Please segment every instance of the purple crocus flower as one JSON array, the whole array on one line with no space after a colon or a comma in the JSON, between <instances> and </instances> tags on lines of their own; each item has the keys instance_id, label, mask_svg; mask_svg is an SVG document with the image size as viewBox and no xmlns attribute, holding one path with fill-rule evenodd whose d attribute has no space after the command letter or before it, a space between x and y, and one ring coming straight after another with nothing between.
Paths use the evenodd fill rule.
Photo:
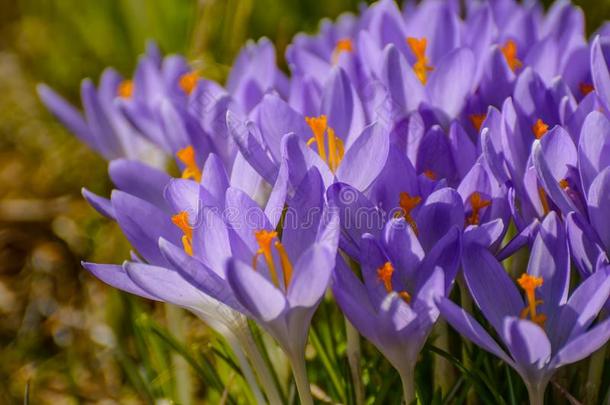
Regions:
<instances>
[{"instance_id":1,"label":"purple crocus flower","mask_svg":"<svg viewBox=\"0 0 610 405\"><path fill-rule=\"evenodd\" d=\"M328 286L335 260L339 230L338 219L330 212L325 212L322 179L316 168L311 168L293 194L286 199L287 209L281 230L276 230L286 198L288 180L285 169L281 170L277 183L264 211L242 191L229 187L226 192L223 212L205 206L201 211L202 223L192 231L192 257L173 242L162 240L160 245L164 255L182 275L205 293L253 319L276 339L292 363L299 394L303 403L312 403L305 370L304 353L310 321Z\"/></svg>"},{"instance_id":2,"label":"purple crocus flower","mask_svg":"<svg viewBox=\"0 0 610 405\"><path fill-rule=\"evenodd\" d=\"M575 263L585 278L594 271L600 261L607 263L610 252L610 238L608 234L610 219L605 211L610 189L610 123L603 113L596 111L589 113L584 123L577 148L568 134L559 127L555 129L535 144L532 153L537 172L546 192L551 200L566 217L568 236Z\"/></svg>"},{"instance_id":3,"label":"purple crocus flower","mask_svg":"<svg viewBox=\"0 0 610 405\"><path fill-rule=\"evenodd\" d=\"M479 346L502 359L519 373L527 387L532 405L543 404L544 391L550 379L559 367L584 359L610 339L610 318L594 324L599 312L610 295L610 267L602 268L580 284L570 295L569 291L570 265L567 242L563 226L555 212L546 215L534 242L527 271L518 278L517 283L524 292L524 298L498 261L485 249L471 244L465 245L462 260L464 280L477 306L495 330L505 349L500 346L472 316L446 298L441 298L438 304L441 314L456 330Z\"/></svg>"},{"instance_id":4,"label":"purple crocus flower","mask_svg":"<svg viewBox=\"0 0 610 405\"><path fill-rule=\"evenodd\" d=\"M125 119L117 105L117 100L121 97L131 96L133 89L133 84L129 81L123 80L119 74L112 68L108 68L102 73L98 90L89 79L84 80L81 86L81 94L84 110L84 116L75 108L46 85L42 84L38 85L38 92L41 99L46 106L65 126L91 148L97 151L108 160L119 158L139 159L159 167L163 166L165 161L162 151L148 140ZM152 63L158 63L158 50L155 45L150 43L142 60L148 60Z\"/></svg>"},{"instance_id":5,"label":"purple crocus flower","mask_svg":"<svg viewBox=\"0 0 610 405\"><path fill-rule=\"evenodd\" d=\"M237 356L245 376L254 392L257 402L264 403L263 397L258 389L256 379L244 354L251 360L271 401L278 402L280 397L270 374L249 333L245 317L237 309L239 304L231 294L223 295L218 281L224 274L224 261L227 257L216 243L206 243L215 227L210 222L216 217L204 217L203 213L212 210L217 211L236 207L225 206L225 194L230 184L221 160L213 154L208 157L204 168L206 175L200 184L192 180L172 179L166 174L137 162L121 160L112 162L110 166L111 178L122 191L115 190L110 200L84 192L85 196L97 210L117 222L137 253L132 254L132 260L120 265L83 263L84 267L99 279L116 288L150 299L175 304L191 311L226 338ZM201 277L194 280L186 269L188 264L189 269L197 268ZM279 195L271 200L283 205L281 184Z\"/></svg>"},{"instance_id":6,"label":"purple crocus flower","mask_svg":"<svg viewBox=\"0 0 610 405\"><path fill-rule=\"evenodd\" d=\"M343 259L339 260L334 275L333 292L338 305L352 324L383 353L401 376L405 402L409 405L415 398L414 371L418 356L439 314L433 300L448 293L452 285L458 267L461 245L461 232L455 226L429 250L424 250L410 224L403 218L389 220L378 240L371 234L363 235L360 245L362 252L361 270L364 283L356 276Z\"/></svg>"}]
</instances>

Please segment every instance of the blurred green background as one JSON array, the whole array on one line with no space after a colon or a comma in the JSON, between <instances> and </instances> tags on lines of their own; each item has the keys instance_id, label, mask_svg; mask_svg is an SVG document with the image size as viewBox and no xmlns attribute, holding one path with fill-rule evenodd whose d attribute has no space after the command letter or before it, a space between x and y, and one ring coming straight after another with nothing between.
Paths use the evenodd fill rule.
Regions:
<instances>
[{"instance_id":1,"label":"blurred green background","mask_svg":"<svg viewBox=\"0 0 610 405\"><path fill-rule=\"evenodd\" d=\"M28 392L32 404L101 403L145 403L160 398L186 403L189 398L206 398L211 404L226 400L221 389L212 390L214 376L202 372L201 378L188 377L183 364L168 350L169 338L160 330L167 325L205 363L222 372L231 373L229 365L213 364L211 353L222 346L191 316L167 317L167 309L117 292L103 285L80 268L80 260L119 263L128 255L129 247L114 225L98 215L80 199L81 186L106 196L111 190L104 161L69 134L43 109L35 94L35 84L45 82L77 104L80 80L86 77L97 79L104 66L113 66L129 76L147 39L155 39L165 53L180 52L199 62L208 77L223 81L240 46L249 38L270 37L276 44L280 58L295 31L315 31L320 17L335 17L342 11L358 9L357 0L0 0L0 404L20 403ZM586 9L590 31L610 16L610 0L578 1ZM239 398L239 388L228 388Z\"/></svg>"}]
</instances>

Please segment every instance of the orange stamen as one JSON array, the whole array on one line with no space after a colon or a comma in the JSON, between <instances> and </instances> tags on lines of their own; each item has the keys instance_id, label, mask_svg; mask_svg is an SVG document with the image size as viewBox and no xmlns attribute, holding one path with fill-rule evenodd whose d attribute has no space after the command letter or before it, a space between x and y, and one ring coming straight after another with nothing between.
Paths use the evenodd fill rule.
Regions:
<instances>
[{"instance_id":1,"label":"orange stamen","mask_svg":"<svg viewBox=\"0 0 610 405\"><path fill-rule=\"evenodd\" d=\"M406 192L401 192L399 196L399 204L402 212L397 213L397 217L404 217L407 222L411 227L416 235L418 232L417 224L411 214L412 210L421 203L421 196L410 196L410 194Z\"/></svg>"},{"instance_id":2,"label":"orange stamen","mask_svg":"<svg viewBox=\"0 0 610 405\"><path fill-rule=\"evenodd\" d=\"M343 141L335 134L334 129L327 125L327 118L324 114L318 117L307 117L305 118L313 133L313 137L307 141L307 146L311 146L314 142L317 146L318 152L321 158L326 162L333 173L336 171L345 154ZM328 139L328 155L325 144L325 134Z\"/></svg>"},{"instance_id":3,"label":"orange stamen","mask_svg":"<svg viewBox=\"0 0 610 405\"><path fill-rule=\"evenodd\" d=\"M437 178L437 174L433 171L429 169L428 169L423 172L423 173L428 179L432 180L436 180Z\"/></svg>"},{"instance_id":4,"label":"orange stamen","mask_svg":"<svg viewBox=\"0 0 610 405\"><path fill-rule=\"evenodd\" d=\"M183 247L186 253L192 256L193 255L192 242L193 230L188 221L188 214L186 211L182 211L174 216L173 215L171 219L174 225L176 225L184 234L182 238Z\"/></svg>"},{"instance_id":5,"label":"orange stamen","mask_svg":"<svg viewBox=\"0 0 610 405\"><path fill-rule=\"evenodd\" d=\"M192 179L197 182L201 182L202 174L201 170L197 164L195 154L195 149L191 146L187 146L176 153L177 158L186 166L182 173L181 177L184 179Z\"/></svg>"},{"instance_id":6,"label":"orange stamen","mask_svg":"<svg viewBox=\"0 0 610 405\"><path fill-rule=\"evenodd\" d=\"M377 270L377 274L379 279L383 284L388 294L394 292L392 281L392 277L394 270L392 263L388 261L381 266ZM410 295L405 291L401 291L397 293L406 303L410 303L411 299Z\"/></svg>"},{"instance_id":7,"label":"orange stamen","mask_svg":"<svg viewBox=\"0 0 610 405\"><path fill-rule=\"evenodd\" d=\"M544 215L548 214L550 211L550 207L546 193L542 187L538 187L538 193L541 203L543 210Z\"/></svg>"},{"instance_id":8,"label":"orange stamen","mask_svg":"<svg viewBox=\"0 0 610 405\"><path fill-rule=\"evenodd\" d=\"M465 222L470 225L478 225L480 221L480 210L491 205L491 200L486 200L481 197L480 193L475 192L470 195L470 203L472 208L472 212Z\"/></svg>"},{"instance_id":9,"label":"orange stamen","mask_svg":"<svg viewBox=\"0 0 610 405\"><path fill-rule=\"evenodd\" d=\"M562 189L565 190L569 189L570 185L569 186L569 181L567 179L563 179L559 181L559 184Z\"/></svg>"},{"instance_id":10,"label":"orange stamen","mask_svg":"<svg viewBox=\"0 0 610 405\"><path fill-rule=\"evenodd\" d=\"M178 83L180 88L188 95L189 95L194 91L198 84L199 78L199 74L195 71L191 71L191 72L183 74L180 78Z\"/></svg>"},{"instance_id":11,"label":"orange stamen","mask_svg":"<svg viewBox=\"0 0 610 405\"><path fill-rule=\"evenodd\" d=\"M264 230L259 230L254 233L255 238L259 246L259 250L254 254L252 267L256 270L257 266L258 257L263 256L268 266L272 281L276 287L279 287L279 280L272 254L271 248L271 244L273 240L277 239L277 232ZM282 243L276 240L274 246L278 252L286 291L287 291L292 277L293 269L292 264Z\"/></svg>"},{"instance_id":12,"label":"orange stamen","mask_svg":"<svg viewBox=\"0 0 610 405\"><path fill-rule=\"evenodd\" d=\"M594 90L594 86L592 84L586 83L580 83L579 85L579 89L583 96L585 96L592 92Z\"/></svg>"},{"instance_id":13,"label":"orange stamen","mask_svg":"<svg viewBox=\"0 0 610 405\"><path fill-rule=\"evenodd\" d=\"M543 285L543 278L532 276L526 273L524 273L517 281L520 286L526 293L527 305L521 313L520 315L521 319L525 319L528 315L532 321L542 327L543 327L546 320L546 315L542 314L537 314L537 306L543 302L535 299L535 289Z\"/></svg>"},{"instance_id":14,"label":"orange stamen","mask_svg":"<svg viewBox=\"0 0 610 405\"><path fill-rule=\"evenodd\" d=\"M470 116L469 114L469 119L474 128L479 132L486 118L486 114L471 114Z\"/></svg>"},{"instance_id":15,"label":"orange stamen","mask_svg":"<svg viewBox=\"0 0 610 405\"><path fill-rule=\"evenodd\" d=\"M420 38L408 37L406 41L412 52L416 58L416 61L413 66L413 69L417 78L419 79L421 83L425 85L427 82L427 76L428 72L433 71L435 67L429 65L429 61L425 54L427 46L427 38Z\"/></svg>"},{"instance_id":16,"label":"orange stamen","mask_svg":"<svg viewBox=\"0 0 610 405\"><path fill-rule=\"evenodd\" d=\"M352 52L353 50L353 44L351 39L347 38L343 38L343 39L338 40L334 50L332 54L332 61L333 65L335 65L339 62L339 58L342 52Z\"/></svg>"},{"instance_id":17,"label":"orange stamen","mask_svg":"<svg viewBox=\"0 0 610 405\"><path fill-rule=\"evenodd\" d=\"M532 130L536 139L540 139L548 132L549 126L541 120L543 119L538 118L533 126L532 125Z\"/></svg>"},{"instance_id":18,"label":"orange stamen","mask_svg":"<svg viewBox=\"0 0 610 405\"><path fill-rule=\"evenodd\" d=\"M134 84L132 80L123 80L119 85L117 89L117 96L124 99L129 99L133 96L134 88Z\"/></svg>"},{"instance_id":19,"label":"orange stamen","mask_svg":"<svg viewBox=\"0 0 610 405\"><path fill-rule=\"evenodd\" d=\"M518 59L517 44L512 39L507 41L501 50L510 68L514 72L523 66L522 62Z\"/></svg>"}]
</instances>

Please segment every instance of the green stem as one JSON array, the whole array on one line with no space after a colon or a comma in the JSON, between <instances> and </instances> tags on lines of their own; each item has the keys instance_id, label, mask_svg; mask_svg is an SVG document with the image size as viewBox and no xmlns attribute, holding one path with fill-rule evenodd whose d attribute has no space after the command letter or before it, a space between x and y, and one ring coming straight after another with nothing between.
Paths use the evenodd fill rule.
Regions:
<instances>
[{"instance_id":1,"label":"green stem","mask_svg":"<svg viewBox=\"0 0 610 405\"><path fill-rule=\"evenodd\" d=\"M545 391L547 383L542 383L538 385L534 385L526 384L530 401L530 405L544 405L544 401Z\"/></svg>"},{"instance_id":2,"label":"green stem","mask_svg":"<svg viewBox=\"0 0 610 405\"><path fill-rule=\"evenodd\" d=\"M267 395L270 404L274 405L283 403L282 399L274 379L272 373L260 352L251 334L250 330L246 328L240 334L239 338L244 349L248 357L251 361L256 372Z\"/></svg>"},{"instance_id":3,"label":"green stem","mask_svg":"<svg viewBox=\"0 0 610 405\"><path fill-rule=\"evenodd\" d=\"M356 405L364 405L364 389L361 378L360 361L361 354L360 337L358 332L349 321L345 317L345 321L347 340L347 355L351 373L352 382L354 386L355 397Z\"/></svg>"},{"instance_id":4,"label":"green stem","mask_svg":"<svg viewBox=\"0 0 610 405\"><path fill-rule=\"evenodd\" d=\"M242 349L240 340L236 336L230 335L225 336L225 337L229 345L237 358L239 364L244 377L250 388L255 399L258 404L265 404L265 399L259 387L252 369Z\"/></svg>"},{"instance_id":5,"label":"green stem","mask_svg":"<svg viewBox=\"0 0 610 405\"><path fill-rule=\"evenodd\" d=\"M398 369L401 380L403 391L403 399L405 404L408 405L412 404L416 400L415 387L415 369L414 365L402 369Z\"/></svg>"},{"instance_id":6,"label":"green stem","mask_svg":"<svg viewBox=\"0 0 610 405\"><path fill-rule=\"evenodd\" d=\"M188 405L192 403L192 397L193 389L190 368L186 360L179 354L174 351L171 355L171 360L176 384L175 388L176 392L176 397L181 404ZM186 343L183 309L167 303L165 306L168 329L179 343L184 344Z\"/></svg>"},{"instance_id":7,"label":"green stem","mask_svg":"<svg viewBox=\"0 0 610 405\"><path fill-rule=\"evenodd\" d=\"M307 375L305 359L303 354L299 355L289 355L289 357L291 364L301 404L302 405L313 405L313 400L310 389L309 381Z\"/></svg>"},{"instance_id":8,"label":"green stem","mask_svg":"<svg viewBox=\"0 0 610 405\"><path fill-rule=\"evenodd\" d=\"M443 395L446 395L451 389L455 382L455 378L456 378L454 370L450 362L442 356L435 356L434 361L434 380L436 385L440 388ZM437 337L435 341L435 345L446 352L450 352L449 343L449 332L447 323L444 321L439 321L435 326Z\"/></svg>"},{"instance_id":9,"label":"green stem","mask_svg":"<svg viewBox=\"0 0 610 405\"><path fill-rule=\"evenodd\" d=\"M597 403L598 396L603 374L606 351L606 345L603 346L591 356L589 364L588 375L587 381L585 385L585 398L584 403L589 404Z\"/></svg>"}]
</instances>

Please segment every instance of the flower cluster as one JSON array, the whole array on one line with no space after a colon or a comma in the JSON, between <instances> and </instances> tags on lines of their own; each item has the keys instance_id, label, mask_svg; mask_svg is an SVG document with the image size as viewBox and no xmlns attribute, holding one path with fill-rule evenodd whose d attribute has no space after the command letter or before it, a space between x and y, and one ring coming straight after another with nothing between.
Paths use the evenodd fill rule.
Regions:
<instances>
[{"instance_id":1,"label":"flower cluster","mask_svg":"<svg viewBox=\"0 0 610 405\"><path fill-rule=\"evenodd\" d=\"M38 89L43 102L77 136L110 161L109 174L117 189L108 200L84 189L84 197L102 214L117 222L136 251L123 265L84 263L84 267L106 283L134 294L188 308L230 341L259 401L264 401L246 357L251 361L270 402L279 404L281 395L251 340L245 318L254 320L276 340L292 364L302 404L312 403L305 371L304 354L311 319L329 286L345 317L382 352L401 375L406 403L415 399L413 377L418 355L440 316L466 338L513 367L526 384L532 404L540 404L549 381L559 367L586 358L610 339L610 320L600 314L610 297L610 154L610 37L603 28L588 41L584 36L584 15L567 1L557 1L546 14L539 3L509 0L464 2L426 0L417 5L408 1L401 12L393 0L380 0L358 15L342 15L336 22L324 21L317 35L297 35L286 52L290 75L277 68L274 47L266 38L246 45L236 60L225 87L204 78L180 56L164 57L150 44L131 79L123 79L111 68L103 73L98 89L88 79L81 84L84 115L43 84ZM481 323L448 297L457 278L487 322ZM527 268L506 270L502 263L524 248L530 248ZM166 169L174 157L181 175L173 179Z\"/></svg>"}]
</instances>

